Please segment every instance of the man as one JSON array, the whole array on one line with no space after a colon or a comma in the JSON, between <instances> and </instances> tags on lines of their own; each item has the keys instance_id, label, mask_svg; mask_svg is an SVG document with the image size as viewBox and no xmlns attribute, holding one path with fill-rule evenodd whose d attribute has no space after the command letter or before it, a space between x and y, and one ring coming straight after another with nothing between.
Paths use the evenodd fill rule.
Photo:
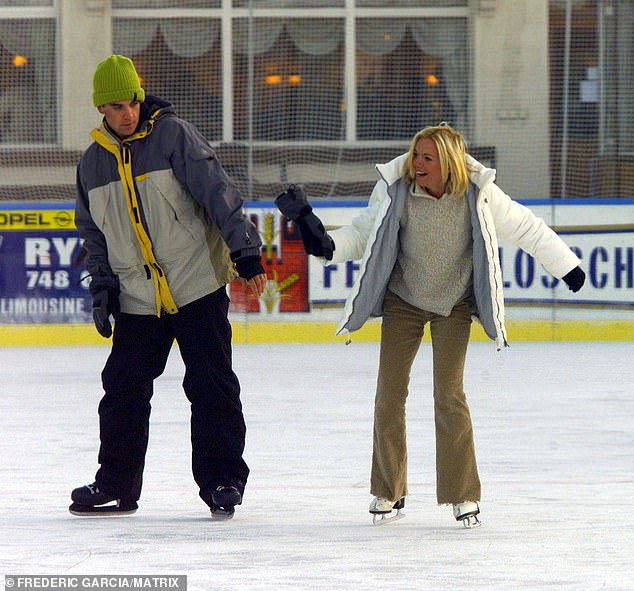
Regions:
<instances>
[{"instance_id":1,"label":"man","mask_svg":"<svg viewBox=\"0 0 634 591\"><path fill-rule=\"evenodd\" d=\"M115 320L112 349L102 373L104 395L99 406L100 433L99 468L94 483L72 490L70 512L77 515L134 514L140 494L148 434L153 382L164 370L174 339L185 364L184 391L191 404L192 471L201 497L216 518L232 518L235 505L240 505L249 470L243 458L246 431L239 394L241 389L231 363L231 341L226 284L238 275L255 296L262 295L266 280L260 257L261 241L257 231L243 213L243 199L223 169L207 141L193 125L177 117L168 101L145 95L131 59L114 54L99 64L93 77L93 103L104 117L101 126L90 133L94 141L82 156L77 169L76 225L84 244L96 329L106 339L112 335L111 315Z\"/></svg>"}]
</instances>

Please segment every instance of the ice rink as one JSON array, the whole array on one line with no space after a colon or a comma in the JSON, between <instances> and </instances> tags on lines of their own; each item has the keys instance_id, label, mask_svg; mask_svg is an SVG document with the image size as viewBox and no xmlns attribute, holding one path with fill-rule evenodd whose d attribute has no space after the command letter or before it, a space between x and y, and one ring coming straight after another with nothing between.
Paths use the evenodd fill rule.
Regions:
<instances>
[{"instance_id":1,"label":"ice rink","mask_svg":"<svg viewBox=\"0 0 634 591\"><path fill-rule=\"evenodd\" d=\"M518 343L499 353L491 343L471 343L465 385L472 412L483 492L481 529L464 530L453 520L450 508L436 506L430 344L424 342L414 367L408 405L409 491L404 519L386 526L373 526L368 512L373 400L379 345L337 342L325 345L241 345L234 348L235 369L240 378L248 433L246 457L252 471L244 501L231 522L212 522L190 475L189 408L181 388L183 366L175 348L166 372L156 383L144 492L136 516L116 519L80 519L67 513L71 488L93 481L98 443L97 405L101 394L99 374L109 347L0 348L0 405L2 574L82 575L86 574L187 575L189 590L530 590L633 590L634 501L634 342Z\"/></svg>"}]
</instances>

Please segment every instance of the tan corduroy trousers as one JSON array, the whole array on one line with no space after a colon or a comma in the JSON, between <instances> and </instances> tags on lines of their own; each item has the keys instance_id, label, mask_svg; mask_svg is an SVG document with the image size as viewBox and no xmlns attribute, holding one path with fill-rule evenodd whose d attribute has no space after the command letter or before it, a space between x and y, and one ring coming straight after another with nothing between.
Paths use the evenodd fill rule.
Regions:
<instances>
[{"instance_id":1,"label":"tan corduroy trousers","mask_svg":"<svg viewBox=\"0 0 634 591\"><path fill-rule=\"evenodd\" d=\"M371 484L371 495L396 500L408 494L407 477L406 416L405 407L412 364L420 346L426 323L430 324L433 358L433 383L436 448L436 471L437 503L450 504L468 500L479 501L481 490L476 461L471 418L463 387L463 375L471 323L471 306L466 300L456 305L448 318L416 308L389 291L385 296L381 341L379 370L375 403Z\"/></svg>"}]
</instances>

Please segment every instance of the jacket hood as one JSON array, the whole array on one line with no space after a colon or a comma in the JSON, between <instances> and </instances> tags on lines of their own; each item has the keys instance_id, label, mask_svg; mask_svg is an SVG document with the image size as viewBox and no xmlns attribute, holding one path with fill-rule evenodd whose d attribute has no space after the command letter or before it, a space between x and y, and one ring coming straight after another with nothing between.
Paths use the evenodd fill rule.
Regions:
<instances>
[{"instance_id":1,"label":"jacket hood","mask_svg":"<svg viewBox=\"0 0 634 591\"><path fill-rule=\"evenodd\" d=\"M487 184L495 181L496 174L496 170L485 166L467 153L467 168L470 180L481 189ZM403 169L407 157L407 153L405 153L384 164L377 164L376 169L380 175L386 182L390 186L404 176Z\"/></svg>"},{"instance_id":2,"label":"jacket hood","mask_svg":"<svg viewBox=\"0 0 634 591\"><path fill-rule=\"evenodd\" d=\"M467 153L467 167L469 178L473 183L481 189L486 185L495 181L496 175L496 170L485 166Z\"/></svg>"},{"instance_id":3,"label":"jacket hood","mask_svg":"<svg viewBox=\"0 0 634 591\"><path fill-rule=\"evenodd\" d=\"M377 164L376 168L381 177L384 179L389 186L393 185L398 180L403 177L403 167L408 153L405 153L384 164Z\"/></svg>"},{"instance_id":4,"label":"jacket hood","mask_svg":"<svg viewBox=\"0 0 634 591\"><path fill-rule=\"evenodd\" d=\"M162 110L161 117L165 113L169 113L174 114L174 110L171 103L168 101L159 97L151 95L146 95L145 101L141 105L140 116L141 124L146 121L158 110Z\"/></svg>"}]
</instances>

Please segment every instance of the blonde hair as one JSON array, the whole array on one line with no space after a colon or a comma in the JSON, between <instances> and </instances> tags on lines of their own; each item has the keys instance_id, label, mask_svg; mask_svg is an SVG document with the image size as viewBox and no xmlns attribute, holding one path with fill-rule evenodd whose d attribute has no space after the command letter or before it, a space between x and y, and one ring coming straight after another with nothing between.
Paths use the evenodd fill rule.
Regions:
<instances>
[{"instance_id":1,"label":"blonde hair","mask_svg":"<svg viewBox=\"0 0 634 591\"><path fill-rule=\"evenodd\" d=\"M454 195L463 195L467 192L469 180L466 161L466 145L463 135L443 121L437 125L424 128L413 137L404 165L403 174L408 183L414 182L416 174L413 165L413 155L417 144L421 138L430 138L436 146L439 156L442 180L445 184L445 192Z\"/></svg>"}]
</instances>

